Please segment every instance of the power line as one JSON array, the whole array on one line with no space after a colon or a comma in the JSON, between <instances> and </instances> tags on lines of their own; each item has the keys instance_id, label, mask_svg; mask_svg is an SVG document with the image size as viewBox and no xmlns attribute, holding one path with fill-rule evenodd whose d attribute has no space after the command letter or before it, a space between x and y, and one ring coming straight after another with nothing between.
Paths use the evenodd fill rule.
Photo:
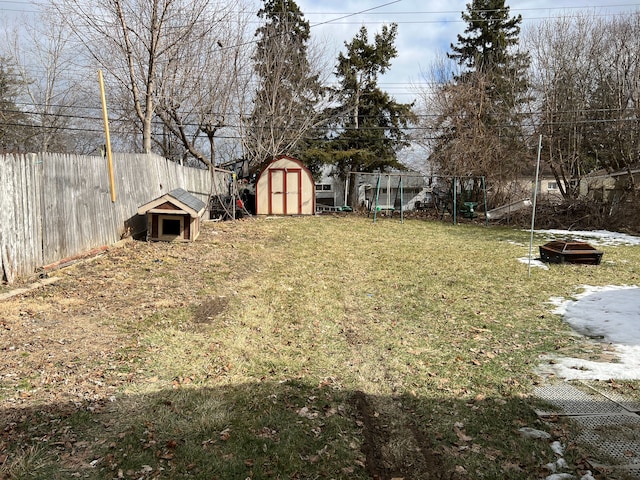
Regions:
<instances>
[{"instance_id":1,"label":"power line","mask_svg":"<svg viewBox=\"0 0 640 480\"><path fill-rule=\"evenodd\" d=\"M396 0L363 10L346 14L336 13L339 17L316 23L310 26L312 27L333 24L344 19L366 13L368 15L403 15L432 14L453 13L458 12L453 10L435 11L412 11L390 12L378 12L377 10L400 2L402 0ZM415 92L404 91L403 86L412 85L408 83L390 83L380 82L379 85L390 90L395 89L394 95L399 96L416 96ZM571 10L591 8L603 8L606 6L585 6L565 7L559 6L557 7L540 7L519 9L518 11L563 10ZM453 20L412 20L407 22L412 24L453 22ZM638 3L607 5L606 8L635 7L640 6ZM256 39L240 44L230 46L226 48L235 48L256 43ZM19 4L23 2L11 0L0 0L0 4ZM333 15L333 13L314 13L308 15ZM81 70L87 67L83 65L78 64L75 66ZM31 69L36 71L43 67L37 66L32 66ZM82 73L78 72L75 76L77 78L83 77ZM629 13L617 13L611 15L625 15ZM418 88L429 84L421 83L418 86ZM20 75L13 71L12 75ZM462 22L462 20L454 20L457 22Z\"/></svg>"},{"instance_id":2,"label":"power line","mask_svg":"<svg viewBox=\"0 0 640 480\"><path fill-rule=\"evenodd\" d=\"M463 12L460 10L420 10L398 11L375 11L388 6L401 2L403 0L396 0L390 2L366 9L353 12L323 12L319 11L313 12L302 12L305 17L316 15L339 15L339 17L320 22L310 25L312 27L334 23L347 18L365 14L372 16L383 16L396 15L400 16L431 15L456 15ZM510 12L560 11L579 10L613 9L624 8L640 8L640 3L619 3L621 4L603 5L554 6L520 8L512 6L507 7ZM24 5L24 2L19 0L0 0L0 7L0 11L9 11L31 13L36 13L40 10L36 10L13 8L6 8L1 6L3 4L11 4ZM464 10L465 13L484 13L502 11L507 9L476 9L472 10ZM451 20L442 19L436 21L444 23L459 22L465 22L461 19ZM250 10L239 10L231 12L235 14L246 14ZM424 21L422 22L408 22L411 23L433 23L433 21ZM258 21L251 21L248 23L262 23ZM525 19L536 18L536 17L529 17ZM539 18L550 18L548 17L538 17Z\"/></svg>"},{"instance_id":3,"label":"power line","mask_svg":"<svg viewBox=\"0 0 640 480\"><path fill-rule=\"evenodd\" d=\"M536 7L522 8L510 6L508 8L509 11L529 11L552 10L577 10L601 8L612 8L635 7L639 7L640 3L626 3L628 4L596 5L560 6ZM378 12L369 13L372 15L385 15L394 14L407 15L430 14L459 14L461 10L430 10L426 11L404 11ZM343 15L345 12L306 12L305 15ZM496 12L508 10L507 8L501 9L472 9L471 12L479 13L480 12ZM465 12L470 11L465 9Z\"/></svg>"},{"instance_id":4,"label":"power line","mask_svg":"<svg viewBox=\"0 0 640 480\"><path fill-rule=\"evenodd\" d=\"M347 14L337 18L314 24L310 25L310 28L327 24L336 22L343 19L369 12L394 4L398 3L402 0L395 0L388 3L384 4L357 12Z\"/></svg>"},{"instance_id":5,"label":"power line","mask_svg":"<svg viewBox=\"0 0 640 480\"><path fill-rule=\"evenodd\" d=\"M3 112L75 118L82 119L102 120L100 113L100 106L69 105L52 103L14 102L14 105L29 108L40 109L45 108L90 110L97 111L96 116L92 116L65 114L61 114L54 112L26 111L22 110L4 109ZM575 115L620 113L631 112L635 113L635 109L631 108L582 108L559 110L533 110L525 112L516 112L515 114L519 116L538 116L546 114L559 115ZM206 111L199 114L214 117L225 117L229 116L242 118L248 114L236 111ZM414 115L420 118L428 118L440 116L438 114L416 113ZM123 107L119 108L115 107L109 109L111 113L118 112L127 112L131 110ZM378 115L363 115L359 118L378 118ZM290 115L291 118L307 118L307 116L300 116ZM347 116L345 115L339 115L338 118Z\"/></svg>"},{"instance_id":6,"label":"power line","mask_svg":"<svg viewBox=\"0 0 640 480\"><path fill-rule=\"evenodd\" d=\"M400 20L360 21L333 23L331 24L348 25L382 25L392 23L400 25L418 25L439 24L468 23L461 19L437 19L435 20L410 20L404 21ZM611 13L591 14L595 17L605 17L627 16L629 12L620 12L618 13ZM546 20L556 17L546 16L544 17L527 17L522 19L523 21ZM569 18L577 18L580 14L576 13L576 14L566 16ZM484 20L478 20L479 23Z\"/></svg>"},{"instance_id":7,"label":"power line","mask_svg":"<svg viewBox=\"0 0 640 480\"><path fill-rule=\"evenodd\" d=\"M621 118L613 119L602 118L598 119L590 119L543 122L537 123L523 123L516 126L526 128L556 127L558 126L577 125L587 125L592 124L596 125L629 122L640 123L640 119L636 118ZM36 129L45 129L61 131L77 131L94 133L99 132L104 132L102 128L79 127L74 125L39 125L17 122L0 123L0 125L5 126ZM401 128L402 131L444 131L448 130L447 128L427 126L415 125ZM371 127L350 127L340 127L337 131L341 132L352 131L372 131L387 130L388 127L375 126ZM245 137L239 135L218 135L214 138L221 139L240 139ZM112 119L111 123L130 124L132 120L126 119ZM296 130L296 127L277 127L273 130L281 132L285 131ZM99 123L103 119L96 117L77 117L83 120L93 120ZM238 130L242 128L238 125L226 125L224 129ZM187 127L197 128L201 125L193 123L183 123L182 126ZM510 124L496 125L497 129L514 127ZM154 120L153 125L157 127L162 127L164 123ZM322 137L312 137L316 139L329 141L330 139Z\"/></svg>"}]
</instances>

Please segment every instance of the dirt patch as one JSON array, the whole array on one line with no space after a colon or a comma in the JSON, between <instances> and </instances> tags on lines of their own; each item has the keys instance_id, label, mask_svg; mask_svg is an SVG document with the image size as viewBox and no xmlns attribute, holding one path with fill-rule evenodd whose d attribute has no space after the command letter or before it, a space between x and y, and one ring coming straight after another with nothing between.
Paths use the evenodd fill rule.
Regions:
<instances>
[{"instance_id":1,"label":"dirt patch","mask_svg":"<svg viewBox=\"0 0 640 480\"><path fill-rule=\"evenodd\" d=\"M363 443L362 449L366 459L366 469L371 478L375 480L397 480L401 479L424 480L431 480L452 479L451 474L445 471L438 453L426 436L422 434L408 414L397 404L390 409L388 404L382 408L378 408L376 399L358 390L352 397L351 402L356 413L356 420L362 429Z\"/></svg>"},{"instance_id":2,"label":"dirt patch","mask_svg":"<svg viewBox=\"0 0 640 480\"><path fill-rule=\"evenodd\" d=\"M195 308L194 315L194 323L210 323L225 311L228 305L228 298L224 297L214 297L205 300Z\"/></svg>"}]
</instances>

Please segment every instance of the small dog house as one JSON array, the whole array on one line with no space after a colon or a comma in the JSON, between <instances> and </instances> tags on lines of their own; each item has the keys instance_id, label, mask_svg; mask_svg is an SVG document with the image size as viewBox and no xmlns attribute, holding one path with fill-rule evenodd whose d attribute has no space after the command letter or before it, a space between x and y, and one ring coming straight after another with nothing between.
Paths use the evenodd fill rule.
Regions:
<instances>
[{"instance_id":1,"label":"small dog house","mask_svg":"<svg viewBox=\"0 0 640 480\"><path fill-rule=\"evenodd\" d=\"M261 215L315 215L315 182L311 173L299 160L286 156L281 156L269 163L260 174L256 183L256 214Z\"/></svg>"},{"instance_id":2,"label":"small dog house","mask_svg":"<svg viewBox=\"0 0 640 480\"><path fill-rule=\"evenodd\" d=\"M147 240L162 241L193 241L198 237L200 228L200 219L205 209L205 203L182 188L178 188L143 205L138 208L138 214L147 216Z\"/></svg>"}]
</instances>

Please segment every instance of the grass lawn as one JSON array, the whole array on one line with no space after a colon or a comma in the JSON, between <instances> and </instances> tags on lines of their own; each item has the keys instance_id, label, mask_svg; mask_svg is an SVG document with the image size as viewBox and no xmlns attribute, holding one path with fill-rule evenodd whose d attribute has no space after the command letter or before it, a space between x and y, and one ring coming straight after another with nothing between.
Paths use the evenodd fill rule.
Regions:
<instances>
[{"instance_id":1,"label":"grass lawn","mask_svg":"<svg viewBox=\"0 0 640 480\"><path fill-rule=\"evenodd\" d=\"M540 379L532 372L543 352L596 356L598 347L577 336L552 312L550 297L571 297L582 285L639 284L640 247L605 247L601 266L551 265L549 269L529 268L517 259L528 255L529 232L515 229L382 218L377 221L357 216L322 216L310 218L264 218L204 225L200 238L192 244L130 242L95 259L55 272L59 282L4 301L0 329L0 427L0 479L116 479L332 479L533 479L550 474L542 466L555 459L547 440L524 439L516 430L525 426L546 430L569 446L565 457L579 469L588 454L570 443L570 431L561 423L542 423L534 416L530 391Z\"/></svg>"}]
</instances>

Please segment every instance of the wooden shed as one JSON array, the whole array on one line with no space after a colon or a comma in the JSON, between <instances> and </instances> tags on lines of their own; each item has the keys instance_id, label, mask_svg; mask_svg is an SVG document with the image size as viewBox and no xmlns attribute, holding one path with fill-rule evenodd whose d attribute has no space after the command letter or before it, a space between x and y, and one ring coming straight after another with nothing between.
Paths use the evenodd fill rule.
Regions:
<instances>
[{"instance_id":1,"label":"wooden shed","mask_svg":"<svg viewBox=\"0 0 640 480\"><path fill-rule=\"evenodd\" d=\"M256 183L256 214L261 215L315 215L315 183L311 172L297 159L287 156L281 156L269 163L260 174Z\"/></svg>"},{"instance_id":2,"label":"wooden shed","mask_svg":"<svg viewBox=\"0 0 640 480\"><path fill-rule=\"evenodd\" d=\"M206 207L205 203L182 188L177 188L139 207L138 214L147 216L147 240L162 241L194 241L199 235L201 217Z\"/></svg>"}]
</instances>

